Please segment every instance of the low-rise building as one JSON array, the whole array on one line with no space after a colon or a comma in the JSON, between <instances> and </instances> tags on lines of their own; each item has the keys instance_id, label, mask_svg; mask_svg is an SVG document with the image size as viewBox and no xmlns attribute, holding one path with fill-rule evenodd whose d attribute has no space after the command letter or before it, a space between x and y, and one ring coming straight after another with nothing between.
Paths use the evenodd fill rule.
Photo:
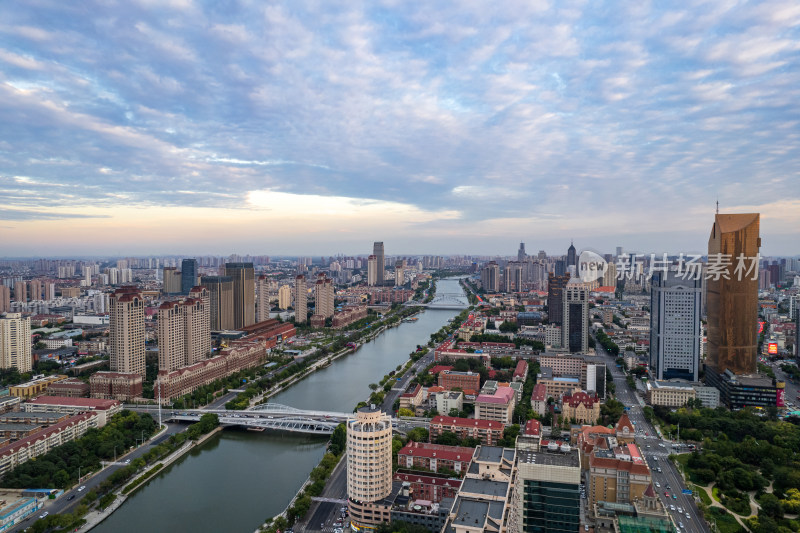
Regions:
<instances>
[{"instance_id":1,"label":"low-rise building","mask_svg":"<svg viewBox=\"0 0 800 533\"><path fill-rule=\"evenodd\" d=\"M473 455L473 460L467 469L467 473L457 494L444 530L450 533L482 533L487 531L499 533L509 533L518 531L516 514L512 512L513 508L512 500L517 473L516 450L491 446L478 446Z\"/></svg>"},{"instance_id":2,"label":"low-rise building","mask_svg":"<svg viewBox=\"0 0 800 533\"><path fill-rule=\"evenodd\" d=\"M170 402L216 380L221 379L241 370L254 367L264 363L267 357L267 349L264 342L246 341L233 341L231 346L223 351L218 355L170 372L159 372L155 387L156 398L160 397L162 402ZM274 344L274 339L269 342Z\"/></svg>"},{"instance_id":3,"label":"low-rise building","mask_svg":"<svg viewBox=\"0 0 800 533\"><path fill-rule=\"evenodd\" d=\"M595 395L591 395L583 391L572 393L562 396L562 417L571 422L579 424L595 425L600 416L600 400Z\"/></svg>"},{"instance_id":4,"label":"low-rise building","mask_svg":"<svg viewBox=\"0 0 800 533\"><path fill-rule=\"evenodd\" d=\"M0 424L32 424L44 427L48 427L57 423L67 420L73 413L41 412L31 412L17 411L6 413L0 415Z\"/></svg>"},{"instance_id":5,"label":"low-rise building","mask_svg":"<svg viewBox=\"0 0 800 533\"><path fill-rule=\"evenodd\" d=\"M528 371L528 363L524 360L520 359L517 363L513 376L512 381L519 382L524 382L527 377Z\"/></svg>"},{"instance_id":6,"label":"low-rise building","mask_svg":"<svg viewBox=\"0 0 800 533\"><path fill-rule=\"evenodd\" d=\"M56 382L67 379L67 376L63 375L55 375L51 376L39 377L28 382L17 385L10 386L9 389L10 395L16 397L25 399L46 393L50 385Z\"/></svg>"},{"instance_id":7,"label":"low-rise building","mask_svg":"<svg viewBox=\"0 0 800 533\"><path fill-rule=\"evenodd\" d=\"M14 441L27 437L42 429L42 426L37 424L15 423L0 423L0 440L5 441L5 440Z\"/></svg>"},{"instance_id":8,"label":"low-rise building","mask_svg":"<svg viewBox=\"0 0 800 533\"><path fill-rule=\"evenodd\" d=\"M141 397L143 388L143 378L141 374L135 373L101 371L93 374L90 378L90 393L92 398L105 399L113 399L123 401L132 401L136 398Z\"/></svg>"},{"instance_id":9,"label":"low-rise building","mask_svg":"<svg viewBox=\"0 0 800 533\"><path fill-rule=\"evenodd\" d=\"M471 438L475 438L483 444L489 446L496 444L502 437L504 427L503 423L495 421L453 417L438 415L431 420L429 428L430 432L430 436L432 440L446 432L451 432L457 435L460 439Z\"/></svg>"},{"instance_id":10,"label":"low-rise building","mask_svg":"<svg viewBox=\"0 0 800 533\"><path fill-rule=\"evenodd\" d=\"M407 445L398 452L398 465L409 469L422 468L434 472L444 469L458 473L465 472L472 458L473 449L464 447L440 445L410 441Z\"/></svg>"},{"instance_id":11,"label":"low-rise building","mask_svg":"<svg viewBox=\"0 0 800 533\"><path fill-rule=\"evenodd\" d=\"M55 447L83 436L89 428L98 427L98 412L84 412L44 429L18 441L0 447L0 476L4 475L18 466L35 457L45 454Z\"/></svg>"},{"instance_id":12,"label":"low-rise building","mask_svg":"<svg viewBox=\"0 0 800 533\"><path fill-rule=\"evenodd\" d=\"M535 413L536 413L540 416L545 416L548 406L547 402L548 394L546 385L538 382L534 387L531 398L531 406Z\"/></svg>"},{"instance_id":13,"label":"low-rise building","mask_svg":"<svg viewBox=\"0 0 800 533\"><path fill-rule=\"evenodd\" d=\"M594 449L589 458L589 508L593 509L595 504L600 501L618 503L630 503L642 497L652 481L649 467L642 457L636 444L628 444L609 449Z\"/></svg>"},{"instance_id":14,"label":"low-rise building","mask_svg":"<svg viewBox=\"0 0 800 533\"><path fill-rule=\"evenodd\" d=\"M418 383L413 385L404 393L399 397L399 409L409 409L413 411L423 403L423 390L421 385Z\"/></svg>"},{"instance_id":15,"label":"low-rise building","mask_svg":"<svg viewBox=\"0 0 800 533\"><path fill-rule=\"evenodd\" d=\"M52 383L47 390L47 394L54 396L77 397L88 397L90 393L90 385L79 379L71 378Z\"/></svg>"},{"instance_id":16,"label":"low-rise building","mask_svg":"<svg viewBox=\"0 0 800 533\"><path fill-rule=\"evenodd\" d=\"M550 369L543 368L537 379L537 383L546 386L548 397L552 397L556 400L564 395L581 390L580 379L576 377L555 377L547 371Z\"/></svg>"},{"instance_id":17,"label":"low-rise building","mask_svg":"<svg viewBox=\"0 0 800 533\"><path fill-rule=\"evenodd\" d=\"M445 370L440 372L438 378L438 385L446 389L451 390L458 388L462 390L469 389L477 390L480 389L480 374L471 372L465 372L450 370Z\"/></svg>"},{"instance_id":18,"label":"low-rise building","mask_svg":"<svg viewBox=\"0 0 800 533\"><path fill-rule=\"evenodd\" d=\"M0 502L0 531L5 531L9 530L36 512L42 504L36 498L26 497Z\"/></svg>"},{"instance_id":19,"label":"low-rise building","mask_svg":"<svg viewBox=\"0 0 800 533\"><path fill-rule=\"evenodd\" d=\"M492 420L500 422L504 424L511 424L515 405L514 398L514 390L510 387L498 387L494 394L479 394L475 403L475 418L483 420Z\"/></svg>"},{"instance_id":20,"label":"low-rise building","mask_svg":"<svg viewBox=\"0 0 800 533\"><path fill-rule=\"evenodd\" d=\"M436 408L439 413L449 414L451 410L456 409L458 412L463 410L464 393L459 391L443 391L436 394Z\"/></svg>"},{"instance_id":21,"label":"low-rise building","mask_svg":"<svg viewBox=\"0 0 800 533\"><path fill-rule=\"evenodd\" d=\"M415 497L421 499L437 503L441 501L445 498L454 498L461 485L461 479L452 479L449 475L434 473L423 473L416 471L405 469L401 467L397 469L393 477L393 482L406 482L410 483L411 490Z\"/></svg>"},{"instance_id":22,"label":"low-rise building","mask_svg":"<svg viewBox=\"0 0 800 533\"><path fill-rule=\"evenodd\" d=\"M692 385L687 383L648 381L646 398L648 403L653 406L676 407L682 407L691 399L696 398L696 392Z\"/></svg>"},{"instance_id":23,"label":"low-rise building","mask_svg":"<svg viewBox=\"0 0 800 533\"><path fill-rule=\"evenodd\" d=\"M118 400L106 399L74 398L49 396L40 396L22 404L23 411L27 413L64 413L73 415L87 412L91 412L97 414L96 423L96 427L103 427L111 417L121 411L121 404Z\"/></svg>"}]
</instances>

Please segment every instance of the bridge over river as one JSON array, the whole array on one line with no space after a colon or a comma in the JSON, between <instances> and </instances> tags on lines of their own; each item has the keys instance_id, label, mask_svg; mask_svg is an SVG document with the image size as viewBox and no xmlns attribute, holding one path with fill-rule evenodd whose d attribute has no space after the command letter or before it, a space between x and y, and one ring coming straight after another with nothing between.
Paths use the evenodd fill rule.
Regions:
<instances>
[{"instance_id":1,"label":"bridge over river","mask_svg":"<svg viewBox=\"0 0 800 533\"><path fill-rule=\"evenodd\" d=\"M406 306L417 306L432 309L440 309L455 310L466 309L469 305L463 293L437 293L432 301L428 303L420 303L413 300L405 303Z\"/></svg>"},{"instance_id":2,"label":"bridge over river","mask_svg":"<svg viewBox=\"0 0 800 533\"><path fill-rule=\"evenodd\" d=\"M310 410L304 410L276 403L265 403L246 410L204 409L186 409L180 410L162 409L162 419L167 420L189 422L199 421L202 415L208 413L217 414L220 424L231 426L237 425L255 429L266 429L307 434L330 435L338 425L354 417L353 413ZM393 418L393 426L399 433L415 427L429 428L430 418ZM159 409L155 406L143 406L127 405L126 408L140 412L146 412L156 415Z\"/></svg>"}]
</instances>

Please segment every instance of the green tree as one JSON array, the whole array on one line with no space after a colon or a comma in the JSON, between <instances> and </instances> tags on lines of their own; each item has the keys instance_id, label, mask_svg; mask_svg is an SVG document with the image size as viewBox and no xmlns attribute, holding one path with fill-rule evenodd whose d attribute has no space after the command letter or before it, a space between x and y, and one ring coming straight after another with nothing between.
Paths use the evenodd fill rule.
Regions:
<instances>
[{"instance_id":1,"label":"green tree","mask_svg":"<svg viewBox=\"0 0 800 533\"><path fill-rule=\"evenodd\" d=\"M446 431L436 438L436 444L455 446L459 445L460 441L456 434L452 432Z\"/></svg>"},{"instance_id":2,"label":"green tree","mask_svg":"<svg viewBox=\"0 0 800 533\"><path fill-rule=\"evenodd\" d=\"M409 439L416 442L427 442L429 439L429 431L424 428L419 427L409 430L407 433Z\"/></svg>"}]
</instances>

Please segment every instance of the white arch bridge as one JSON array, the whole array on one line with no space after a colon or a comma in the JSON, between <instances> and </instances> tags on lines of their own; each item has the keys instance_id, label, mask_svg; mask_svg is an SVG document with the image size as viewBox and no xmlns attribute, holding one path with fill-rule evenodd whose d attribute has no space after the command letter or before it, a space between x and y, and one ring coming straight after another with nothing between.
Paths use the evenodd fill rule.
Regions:
<instances>
[{"instance_id":1,"label":"white arch bridge","mask_svg":"<svg viewBox=\"0 0 800 533\"><path fill-rule=\"evenodd\" d=\"M436 293L434 299L428 303L420 303L412 301L406 303L407 306L419 306L434 309L466 309L469 305L464 293Z\"/></svg>"},{"instance_id":2,"label":"white arch bridge","mask_svg":"<svg viewBox=\"0 0 800 533\"><path fill-rule=\"evenodd\" d=\"M283 431L319 435L331 435L338 425L353 417L354 413L347 413L298 409L293 407L274 403L266 403L244 410L206 409L162 410L162 417L166 420L189 422L197 422L203 414L210 413L217 414L221 425L236 425L256 429ZM428 427L429 419L408 420L404 419L393 419L393 425L399 431L416 427ZM125 406L132 410L154 414L158 411L156 406Z\"/></svg>"}]
</instances>

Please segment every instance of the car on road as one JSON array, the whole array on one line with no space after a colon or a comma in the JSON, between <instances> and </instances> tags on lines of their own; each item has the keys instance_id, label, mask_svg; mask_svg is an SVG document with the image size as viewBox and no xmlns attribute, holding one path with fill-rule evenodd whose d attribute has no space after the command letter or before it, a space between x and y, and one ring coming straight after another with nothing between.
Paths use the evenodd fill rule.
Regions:
<instances>
[{"instance_id":1,"label":"car on road","mask_svg":"<svg viewBox=\"0 0 800 533\"><path fill-rule=\"evenodd\" d=\"M660 488L661 486L659 482L657 482L655 483L656 487L656 488Z\"/></svg>"},{"instance_id":2,"label":"car on road","mask_svg":"<svg viewBox=\"0 0 800 533\"><path fill-rule=\"evenodd\" d=\"M672 498L676 500L677 498L676 494L674 494L673 493Z\"/></svg>"},{"instance_id":3,"label":"car on road","mask_svg":"<svg viewBox=\"0 0 800 533\"><path fill-rule=\"evenodd\" d=\"M78 492L81 492L87 488L85 486L81 486L78 490Z\"/></svg>"},{"instance_id":4,"label":"car on road","mask_svg":"<svg viewBox=\"0 0 800 533\"><path fill-rule=\"evenodd\" d=\"M675 505L670 505L670 509L671 511L675 511L676 510Z\"/></svg>"},{"instance_id":5,"label":"car on road","mask_svg":"<svg viewBox=\"0 0 800 533\"><path fill-rule=\"evenodd\" d=\"M49 515L49 512L45 511L42 515L39 516L40 519L44 519L45 517Z\"/></svg>"},{"instance_id":6,"label":"car on road","mask_svg":"<svg viewBox=\"0 0 800 533\"><path fill-rule=\"evenodd\" d=\"M130 459L126 459L124 462L125 464L129 464L131 461Z\"/></svg>"},{"instance_id":7,"label":"car on road","mask_svg":"<svg viewBox=\"0 0 800 533\"><path fill-rule=\"evenodd\" d=\"M74 494L73 494L68 497L68 501L73 499L77 496Z\"/></svg>"},{"instance_id":8,"label":"car on road","mask_svg":"<svg viewBox=\"0 0 800 533\"><path fill-rule=\"evenodd\" d=\"M691 519L691 516L688 512L686 513L685 514L685 515L688 521L689 520Z\"/></svg>"}]
</instances>

